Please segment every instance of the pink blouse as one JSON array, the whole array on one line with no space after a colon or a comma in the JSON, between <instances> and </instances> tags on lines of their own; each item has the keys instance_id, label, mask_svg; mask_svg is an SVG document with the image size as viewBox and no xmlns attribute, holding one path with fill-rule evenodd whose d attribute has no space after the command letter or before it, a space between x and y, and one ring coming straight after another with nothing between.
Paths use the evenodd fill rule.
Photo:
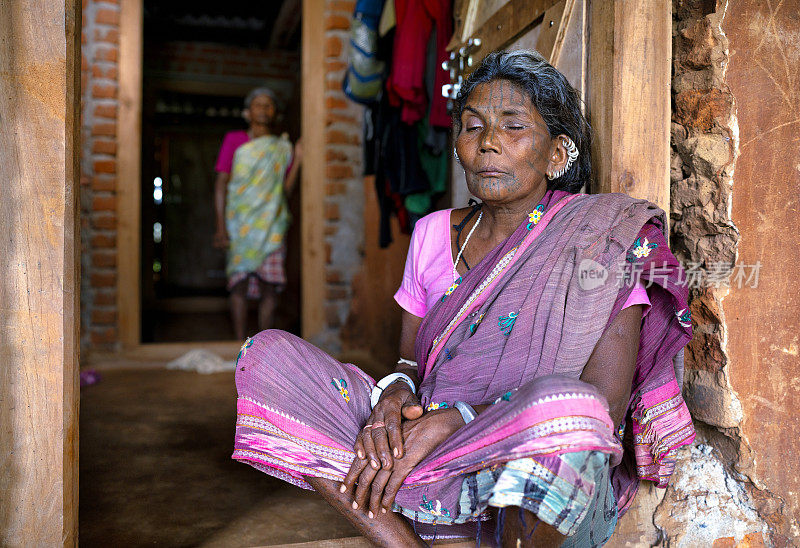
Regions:
<instances>
[{"instance_id":1,"label":"pink blouse","mask_svg":"<svg viewBox=\"0 0 800 548\"><path fill-rule=\"evenodd\" d=\"M242 145L250 141L247 131L241 130L228 132L225 136L215 165L215 172L231 173L234 155L236 150Z\"/></svg>"},{"instance_id":2,"label":"pink blouse","mask_svg":"<svg viewBox=\"0 0 800 548\"><path fill-rule=\"evenodd\" d=\"M447 209L434 212L417 221L412 235L401 285L395 294L394 299L403 309L416 316L421 317L441 298L453 282L453 261L450 238L450 213L453 209ZM649 311L650 303L646 290L640 280L636 285L623 305L623 309L638 304L645 305L643 316Z\"/></svg>"}]
</instances>

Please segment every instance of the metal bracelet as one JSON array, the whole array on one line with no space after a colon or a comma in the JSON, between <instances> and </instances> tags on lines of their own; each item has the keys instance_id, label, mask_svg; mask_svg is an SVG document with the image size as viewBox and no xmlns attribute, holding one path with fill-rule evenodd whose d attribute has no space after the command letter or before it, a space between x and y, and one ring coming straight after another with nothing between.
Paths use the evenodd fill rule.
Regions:
<instances>
[{"instance_id":1,"label":"metal bracelet","mask_svg":"<svg viewBox=\"0 0 800 548\"><path fill-rule=\"evenodd\" d=\"M454 407L460 412L465 424L469 423L477 417L477 414L472 406L462 401L454 401Z\"/></svg>"}]
</instances>

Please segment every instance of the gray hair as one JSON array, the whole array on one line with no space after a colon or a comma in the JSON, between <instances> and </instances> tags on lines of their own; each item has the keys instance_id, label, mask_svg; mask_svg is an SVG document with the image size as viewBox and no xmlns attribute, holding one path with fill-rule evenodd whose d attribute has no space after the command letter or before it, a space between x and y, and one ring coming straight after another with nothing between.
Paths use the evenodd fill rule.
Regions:
<instances>
[{"instance_id":1,"label":"gray hair","mask_svg":"<svg viewBox=\"0 0 800 548\"><path fill-rule=\"evenodd\" d=\"M548 189L576 192L591 179L591 128L581 111L581 101L579 93L570 85L564 75L547 62L539 52L527 50L493 52L488 55L462 85L454 102L453 119L456 136L461 130L461 116L468 97L478 85L496 80L506 80L518 86L526 92L533 105L545 121L551 138L563 134L571 137L579 152L579 157L563 175L548 183Z\"/></svg>"},{"instance_id":2,"label":"gray hair","mask_svg":"<svg viewBox=\"0 0 800 548\"><path fill-rule=\"evenodd\" d=\"M270 88L266 87L259 87L250 91L244 100L244 104L246 109L250 107L253 101L256 97L264 95L270 98L274 102L277 110L279 101L276 95Z\"/></svg>"}]
</instances>

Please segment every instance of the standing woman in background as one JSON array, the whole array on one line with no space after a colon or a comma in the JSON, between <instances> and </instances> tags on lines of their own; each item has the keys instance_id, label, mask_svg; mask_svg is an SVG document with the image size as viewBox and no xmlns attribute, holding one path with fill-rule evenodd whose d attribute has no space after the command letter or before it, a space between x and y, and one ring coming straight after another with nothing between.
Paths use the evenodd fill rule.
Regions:
<instances>
[{"instance_id":1,"label":"standing woman in background","mask_svg":"<svg viewBox=\"0 0 800 548\"><path fill-rule=\"evenodd\" d=\"M233 131L226 134L216 163L215 202L216 224L215 247L227 249L227 286L231 294L231 315L236 338L242 341L246 336L248 299L259 299L258 318L259 330L270 328L278 294L286 285L285 265L285 237L291 220L287 200L296 183L302 156L300 139L293 147L285 135L274 135L274 126L277 116L277 98L269 88L262 87L252 90L246 98L243 114L250 127L245 131Z\"/></svg>"}]
</instances>

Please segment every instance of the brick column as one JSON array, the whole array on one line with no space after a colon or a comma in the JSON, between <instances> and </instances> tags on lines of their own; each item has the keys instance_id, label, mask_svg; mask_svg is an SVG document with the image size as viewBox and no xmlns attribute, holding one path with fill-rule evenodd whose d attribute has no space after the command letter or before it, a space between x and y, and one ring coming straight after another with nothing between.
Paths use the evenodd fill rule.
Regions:
<instances>
[{"instance_id":1,"label":"brick column","mask_svg":"<svg viewBox=\"0 0 800 548\"><path fill-rule=\"evenodd\" d=\"M82 231L81 235L83 276L81 286L82 345L91 344L94 349L112 349L117 341L116 273L116 174L117 130L115 121L118 105L119 7L118 0L83 0L82 50L81 197Z\"/></svg>"},{"instance_id":2,"label":"brick column","mask_svg":"<svg viewBox=\"0 0 800 548\"><path fill-rule=\"evenodd\" d=\"M354 2L347 0L327 0L325 16L325 52L326 162L325 205L326 271L325 316L328 329L323 344L331 350L340 349L340 330L348 315L352 296L351 284L363 261L363 211L364 203L362 173L362 139L363 107L347 99L342 90L342 83L347 65L350 21L354 8Z\"/></svg>"}]
</instances>

